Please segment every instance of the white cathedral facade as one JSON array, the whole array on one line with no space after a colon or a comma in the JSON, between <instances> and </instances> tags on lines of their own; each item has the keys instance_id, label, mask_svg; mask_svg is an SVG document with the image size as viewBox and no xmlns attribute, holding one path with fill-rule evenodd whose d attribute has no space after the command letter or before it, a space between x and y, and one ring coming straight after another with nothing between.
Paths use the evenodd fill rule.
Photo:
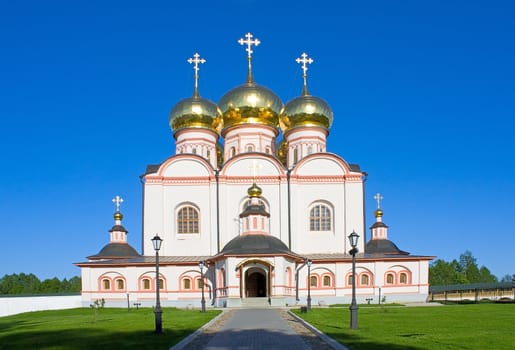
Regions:
<instances>
[{"instance_id":1,"label":"white cathedral facade","mask_svg":"<svg viewBox=\"0 0 515 350\"><path fill-rule=\"evenodd\" d=\"M180 101L171 110L169 120L176 144L176 153L158 165L149 165L143 176L143 251L139 253L127 243L127 231L122 224L121 199L116 197L115 223L110 231L110 241L96 254L77 264L81 268L83 304L88 305L96 299L104 298L107 306L125 306L136 302L146 306L154 305L157 286L162 306L199 307L204 293L207 307L241 307L255 300L274 306L305 304L309 293L313 304L350 303L352 290L352 258L348 235L354 231L359 235L356 259L356 291L358 303L371 298L376 302L383 297L388 302L426 301L428 291L428 266L431 256L412 255L399 249L388 237L388 227L382 221L383 212L379 207L375 212L376 221L370 228L370 239L366 241L364 202L364 174L358 166L327 150L326 142L333 119L332 111L327 102L308 93L306 78L307 65L313 62L305 53L297 60L303 71L304 85L300 96L284 104L273 91L256 83L252 73L252 48L261 43L249 33L238 42L246 47L248 63L247 81L226 93L217 104L200 97L198 86L199 65L205 62L197 53L189 61L194 66L195 80L193 96ZM156 255L151 240L157 234L163 240L159 255L159 277L156 276Z\"/></svg>"}]
</instances>

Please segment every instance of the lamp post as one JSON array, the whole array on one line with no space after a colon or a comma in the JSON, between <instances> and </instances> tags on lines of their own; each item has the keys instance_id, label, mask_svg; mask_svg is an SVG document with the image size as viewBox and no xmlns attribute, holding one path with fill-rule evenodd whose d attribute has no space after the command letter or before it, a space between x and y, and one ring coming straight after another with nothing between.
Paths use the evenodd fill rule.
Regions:
<instances>
[{"instance_id":1,"label":"lamp post","mask_svg":"<svg viewBox=\"0 0 515 350\"><path fill-rule=\"evenodd\" d=\"M312 264L312 260L310 259L307 260L308 272L308 288L307 305L307 309L310 310L311 310L311 300L310 287L311 283L310 274L310 269Z\"/></svg>"},{"instance_id":2,"label":"lamp post","mask_svg":"<svg viewBox=\"0 0 515 350\"><path fill-rule=\"evenodd\" d=\"M201 277L200 281L201 293L201 312L203 313L206 311L205 306L204 284L204 279L203 270L205 266L205 265L204 261L199 261L198 265L200 269L200 273Z\"/></svg>"},{"instance_id":3,"label":"lamp post","mask_svg":"<svg viewBox=\"0 0 515 350\"><path fill-rule=\"evenodd\" d=\"M160 290L159 267L159 252L163 240L156 234L151 240L156 254L156 304L154 312L155 314L155 333L162 334L162 312L160 302L160 293L159 295Z\"/></svg>"},{"instance_id":4,"label":"lamp post","mask_svg":"<svg viewBox=\"0 0 515 350\"><path fill-rule=\"evenodd\" d=\"M514 294L513 299L514 304L515 302L515 274L513 274L512 277L512 286Z\"/></svg>"},{"instance_id":5,"label":"lamp post","mask_svg":"<svg viewBox=\"0 0 515 350\"><path fill-rule=\"evenodd\" d=\"M358 251L357 247L359 236L354 230L348 237L350 244L352 248L349 252L352 256L352 299L350 307L349 306L351 319L350 320L350 329L358 329L357 315L358 307L356 301L356 254Z\"/></svg>"}]
</instances>

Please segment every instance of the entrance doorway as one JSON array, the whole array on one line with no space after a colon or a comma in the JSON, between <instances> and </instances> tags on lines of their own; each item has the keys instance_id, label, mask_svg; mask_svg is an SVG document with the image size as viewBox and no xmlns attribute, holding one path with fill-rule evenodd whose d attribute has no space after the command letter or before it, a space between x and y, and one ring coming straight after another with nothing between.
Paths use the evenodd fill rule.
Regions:
<instances>
[{"instance_id":1,"label":"entrance doorway","mask_svg":"<svg viewBox=\"0 0 515 350\"><path fill-rule=\"evenodd\" d=\"M246 297L267 297L267 290L266 277L264 272L256 269L251 269L246 272L246 278L245 282L246 288Z\"/></svg>"}]
</instances>

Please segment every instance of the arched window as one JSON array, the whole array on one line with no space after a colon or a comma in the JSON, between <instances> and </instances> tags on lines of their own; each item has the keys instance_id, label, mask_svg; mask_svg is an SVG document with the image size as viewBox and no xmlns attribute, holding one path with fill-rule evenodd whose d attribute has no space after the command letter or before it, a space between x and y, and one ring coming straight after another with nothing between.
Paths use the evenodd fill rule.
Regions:
<instances>
[{"instance_id":1,"label":"arched window","mask_svg":"<svg viewBox=\"0 0 515 350\"><path fill-rule=\"evenodd\" d=\"M310 231L330 231L332 228L331 209L327 206L323 204L317 204L311 208L310 213Z\"/></svg>"},{"instance_id":2,"label":"arched window","mask_svg":"<svg viewBox=\"0 0 515 350\"><path fill-rule=\"evenodd\" d=\"M162 289L164 289L164 280L160 278L159 277L158 283L160 291Z\"/></svg>"},{"instance_id":3,"label":"arched window","mask_svg":"<svg viewBox=\"0 0 515 350\"><path fill-rule=\"evenodd\" d=\"M310 280L309 278L310 283L310 287L316 287L314 288L318 287L318 280L317 276L310 276Z\"/></svg>"},{"instance_id":4,"label":"arched window","mask_svg":"<svg viewBox=\"0 0 515 350\"><path fill-rule=\"evenodd\" d=\"M370 283L370 279L369 275L365 274L364 274L362 275L361 276L361 285L364 286L368 286Z\"/></svg>"},{"instance_id":5,"label":"arched window","mask_svg":"<svg viewBox=\"0 0 515 350\"><path fill-rule=\"evenodd\" d=\"M188 290L192 289L191 288L191 279L189 278L184 278L182 282L183 289Z\"/></svg>"},{"instance_id":6,"label":"arched window","mask_svg":"<svg viewBox=\"0 0 515 350\"><path fill-rule=\"evenodd\" d=\"M150 284L150 279L146 278L142 280L142 286L143 290L149 290L151 289Z\"/></svg>"},{"instance_id":7,"label":"arched window","mask_svg":"<svg viewBox=\"0 0 515 350\"><path fill-rule=\"evenodd\" d=\"M110 280L108 279L103 279L102 282L102 289L105 290L110 290L111 288Z\"/></svg>"},{"instance_id":8,"label":"arched window","mask_svg":"<svg viewBox=\"0 0 515 350\"><path fill-rule=\"evenodd\" d=\"M307 151L308 155L309 155L313 153L313 149L311 145L309 146L308 147Z\"/></svg>"},{"instance_id":9,"label":"arched window","mask_svg":"<svg viewBox=\"0 0 515 350\"><path fill-rule=\"evenodd\" d=\"M125 289L124 288L124 280L122 279L117 279L116 282L116 289L121 290Z\"/></svg>"},{"instance_id":10,"label":"arched window","mask_svg":"<svg viewBox=\"0 0 515 350\"><path fill-rule=\"evenodd\" d=\"M352 286L353 283L352 274L350 274L349 273L348 278L347 284L350 286Z\"/></svg>"},{"instance_id":11,"label":"arched window","mask_svg":"<svg viewBox=\"0 0 515 350\"><path fill-rule=\"evenodd\" d=\"M401 272L403 273L400 273L399 278L399 283L402 284L407 284L408 282L407 274L405 272Z\"/></svg>"},{"instance_id":12,"label":"arched window","mask_svg":"<svg viewBox=\"0 0 515 350\"><path fill-rule=\"evenodd\" d=\"M329 275L325 275L323 278L323 286L326 287L331 287L332 283L331 282L331 277Z\"/></svg>"},{"instance_id":13,"label":"arched window","mask_svg":"<svg viewBox=\"0 0 515 350\"><path fill-rule=\"evenodd\" d=\"M196 280L197 288L197 289L201 290L203 287L203 282L201 278L199 278Z\"/></svg>"},{"instance_id":14,"label":"arched window","mask_svg":"<svg viewBox=\"0 0 515 350\"><path fill-rule=\"evenodd\" d=\"M206 153L206 159L208 159L209 161L210 157L210 150L207 150Z\"/></svg>"},{"instance_id":15,"label":"arched window","mask_svg":"<svg viewBox=\"0 0 515 350\"><path fill-rule=\"evenodd\" d=\"M298 161L298 148L295 148L293 154L293 162L295 165Z\"/></svg>"},{"instance_id":16,"label":"arched window","mask_svg":"<svg viewBox=\"0 0 515 350\"><path fill-rule=\"evenodd\" d=\"M254 149L253 145L247 145L247 152L253 152L254 150Z\"/></svg>"},{"instance_id":17,"label":"arched window","mask_svg":"<svg viewBox=\"0 0 515 350\"><path fill-rule=\"evenodd\" d=\"M197 209L191 206L187 206L180 209L177 214L177 232L180 234L184 234L199 233L199 214Z\"/></svg>"},{"instance_id":18,"label":"arched window","mask_svg":"<svg viewBox=\"0 0 515 350\"><path fill-rule=\"evenodd\" d=\"M388 273L386 276L386 284L394 284L394 280L395 280L393 273Z\"/></svg>"},{"instance_id":19,"label":"arched window","mask_svg":"<svg viewBox=\"0 0 515 350\"><path fill-rule=\"evenodd\" d=\"M268 155L269 153L270 155L271 151L270 147L266 147L266 151L265 151Z\"/></svg>"},{"instance_id":20,"label":"arched window","mask_svg":"<svg viewBox=\"0 0 515 350\"><path fill-rule=\"evenodd\" d=\"M196 148L192 148L192 152L193 154L197 154L197 149Z\"/></svg>"},{"instance_id":21,"label":"arched window","mask_svg":"<svg viewBox=\"0 0 515 350\"><path fill-rule=\"evenodd\" d=\"M230 156L233 157L234 157L236 152L235 147L231 147L230 152Z\"/></svg>"}]
</instances>

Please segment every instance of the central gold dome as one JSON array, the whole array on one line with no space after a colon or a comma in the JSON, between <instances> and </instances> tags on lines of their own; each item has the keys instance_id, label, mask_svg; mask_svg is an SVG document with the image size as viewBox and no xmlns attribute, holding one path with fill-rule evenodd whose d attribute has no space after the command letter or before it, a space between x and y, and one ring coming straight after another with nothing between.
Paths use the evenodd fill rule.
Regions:
<instances>
[{"instance_id":1,"label":"central gold dome","mask_svg":"<svg viewBox=\"0 0 515 350\"><path fill-rule=\"evenodd\" d=\"M218 105L222 112L224 128L222 132L233 126L245 124L254 124L270 126L277 129L279 121L279 114L282 108L283 104L279 97L271 90L252 81L248 82L235 88L226 93L220 100Z\"/></svg>"}]
</instances>

